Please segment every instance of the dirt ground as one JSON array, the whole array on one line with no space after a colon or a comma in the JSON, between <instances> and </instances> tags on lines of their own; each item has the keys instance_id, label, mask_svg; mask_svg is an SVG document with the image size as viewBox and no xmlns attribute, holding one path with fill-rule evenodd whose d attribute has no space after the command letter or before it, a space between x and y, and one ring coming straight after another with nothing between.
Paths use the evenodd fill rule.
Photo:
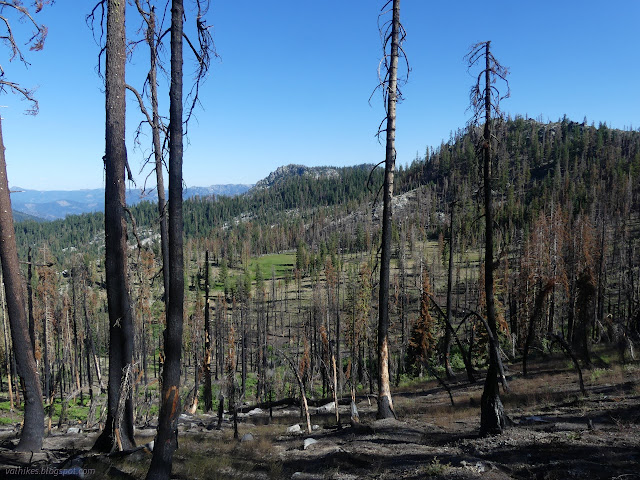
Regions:
<instances>
[{"instance_id":1,"label":"dirt ground","mask_svg":"<svg viewBox=\"0 0 640 480\"><path fill-rule=\"evenodd\" d=\"M375 401L363 398L357 403L362 422L356 428L349 425L349 406L340 406L342 429L336 428L335 413L319 413L312 407L312 422L317 427L311 434L286 432L294 425L305 426L296 407L274 409L272 418L267 410L243 414L238 428L242 441L233 439L232 423L226 419L221 430L214 429L215 417L208 415L182 415L180 422L179 447L174 457L173 477L179 479L395 479L597 479L640 480L640 363L583 371L588 396L580 395L576 373L562 357L532 363L528 377L523 378L519 364L509 368L509 392L502 394L503 404L514 425L498 436L479 437L479 403L483 382L470 385L461 375L451 386L455 406L451 406L449 396L434 382L423 382L393 392L398 420L375 420ZM44 451L34 454L18 454L11 450L17 442L15 427L4 427L0 432L0 478L53 478L63 474L78 478L144 478L152 455L146 447L127 455L103 456L88 451L98 432L68 433L68 426L46 437ZM142 445L154 439L154 425L137 429L137 442Z\"/></svg>"}]
</instances>

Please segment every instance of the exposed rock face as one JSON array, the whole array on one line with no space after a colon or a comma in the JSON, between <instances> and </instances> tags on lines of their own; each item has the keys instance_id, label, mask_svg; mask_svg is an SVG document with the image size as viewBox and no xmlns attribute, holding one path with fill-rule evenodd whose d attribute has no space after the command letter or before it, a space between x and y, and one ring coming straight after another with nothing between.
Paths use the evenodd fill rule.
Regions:
<instances>
[{"instance_id":1,"label":"exposed rock face","mask_svg":"<svg viewBox=\"0 0 640 480\"><path fill-rule=\"evenodd\" d=\"M265 179L258 181L254 187L254 189L263 189L271 187L288 178L308 176L314 179L319 179L324 177L331 178L338 178L340 175L338 168L334 167L308 167L301 165L292 164L284 166L278 167L275 171L270 173Z\"/></svg>"}]
</instances>

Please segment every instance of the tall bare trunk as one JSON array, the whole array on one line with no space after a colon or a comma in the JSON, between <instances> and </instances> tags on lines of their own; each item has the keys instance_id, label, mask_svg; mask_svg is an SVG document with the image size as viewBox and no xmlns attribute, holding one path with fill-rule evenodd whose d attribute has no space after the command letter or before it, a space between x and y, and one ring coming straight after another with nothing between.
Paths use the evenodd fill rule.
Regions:
<instances>
[{"instance_id":1,"label":"tall bare trunk","mask_svg":"<svg viewBox=\"0 0 640 480\"><path fill-rule=\"evenodd\" d=\"M152 136L154 149L155 169L157 186L158 204L158 212L160 224L161 245L163 268L163 276L165 299L165 308L168 308L169 296L169 238L167 218L165 192L163 170L163 164L162 147L160 137L161 126L158 105L157 78L157 61L158 57L155 39L155 11L151 7L149 17L148 40L150 51L150 63L149 80L151 93L152 113Z\"/></svg>"},{"instance_id":2,"label":"tall bare trunk","mask_svg":"<svg viewBox=\"0 0 640 480\"><path fill-rule=\"evenodd\" d=\"M393 0L393 12L391 42L391 57L387 90L387 116L385 170L383 192L383 207L382 240L380 274L378 340L378 401L377 418L387 418L395 416L390 389L389 364L389 299L392 215L392 201L396 151L395 150L396 113L397 91L397 75L399 51L400 25L400 0Z\"/></svg>"},{"instance_id":3,"label":"tall bare trunk","mask_svg":"<svg viewBox=\"0 0 640 480\"><path fill-rule=\"evenodd\" d=\"M35 353L36 348L35 345L36 336L35 335L35 321L33 313L33 293L32 278L33 280L32 248L30 245L28 248L28 256L27 263L28 261L27 285L28 307L29 332L31 341L32 349Z\"/></svg>"},{"instance_id":4,"label":"tall bare trunk","mask_svg":"<svg viewBox=\"0 0 640 480\"><path fill-rule=\"evenodd\" d=\"M107 418L104 430L94 445L94 449L102 451L135 447L133 419L133 403L130 388L121 388L125 371L129 369L132 363L134 331L128 284L125 206L125 172L127 157L125 138L125 70L126 54L125 31L125 2L118 0L107 0L107 23L105 93L106 100L105 199L105 260L107 295L109 319L109 369ZM126 397L121 399L121 391Z\"/></svg>"},{"instance_id":5,"label":"tall bare trunk","mask_svg":"<svg viewBox=\"0 0 640 480\"><path fill-rule=\"evenodd\" d=\"M491 170L491 82L490 42L485 43L485 90L484 94L485 108L485 120L483 140L483 168L484 190L485 226L485 291L487 320L492 336L497 340L497 327L494 294L494 261L493 216ZM497 348L489 348L489 365L483 393L481 399L481 434L494 433L501 433L505 425L505 413L499 394Z\"/></svg>"},{"instance_id":6,"label":"tall bare trunk","mask_svg":"<svg viewBox=\"0 0 640 480\"><path fill-rule=\"evenodd\" d=\"M450 361L450 353L452 342L452 337L453 305L453 268L454 246L454 240L455 236L454 231L454 225L455 201L453 201L451 205L451 211L449 243L448 281L447 284L447 314L446 321L448 325L445 329L444 344L444 349L445 371L448 379L452 379L454 376Z\"/></svg>"},{"instance_id":7,"label":"tall bare trunk","mask_svg":"<svg viewBox=\"0 0 640 480\"><path fill-rule=\"evenodd\" d=\"M17 371L23 383L25 401L24 414L24 424L17 448L18 451L36 451L41 449L44 432L44 410L42 400L42 392L37 372L23 296L23 287L18 258L10 195L6 167L5 151L2 134L2 125L0 120L0 253L11 335Z\"/></svg>"},{"instance_id":8,"label":"tall bare trunk","mask_svg":"<svg viewBox=\"0 0 640 480\"><path fill-rule=\"evenodd\" d=\"M183 18L184 10L182 0L172 0L171 41L171 68L169 142L170 147L169 158L169 298L166 327L164 336L166 360L163 372L162 401L159 417L158 431L150 469L147 475L147 479L169 479L171 474L173 453L177 447L177 424L181 406L179 393L183 320L184 294L183 259L182 163L183 157L183 106L182 102L183 28Z\"/></svg>"},{"instance_id":9,"label":"tall bare trunk","mask_svg":"<svg viewBox=\"0 0 640 480\"><path fill-rule=\"evenodd\" d=\"M210 312L209 301L210 295L209 272L209 252L208 249L205 253L205 307L204 320L205 350L203 367L204 365L204 404L206 413L213 408L212 399L211 370L211 358L212 354L211 341Z\"/></svg>"}]
</instances>

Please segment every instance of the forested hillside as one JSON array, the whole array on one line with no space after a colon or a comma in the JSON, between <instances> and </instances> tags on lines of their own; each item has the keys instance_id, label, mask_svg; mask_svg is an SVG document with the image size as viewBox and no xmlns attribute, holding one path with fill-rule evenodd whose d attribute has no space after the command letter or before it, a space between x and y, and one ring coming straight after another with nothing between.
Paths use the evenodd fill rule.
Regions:
<instances>
[{"instance_id":1,"label":"forested hillside","mask_svg":"<svg viewBox=\"0 0 640 480\"><path fill-rule=\"evenodd\" d=\"M573 329L578 315L576 296L585 294L583 284L593 285L598 324L610 318L626 322L637 316L640 283L638 265L640 228L637 217L640 179L640 134L565 120L545 125L530 119L517 118L498 124L499 148L495 158L498 235L501 254L499 295L504 326L515 336L516 346L524 347L527 328L538 294L550 296L544 320L548 331ZM260 255L297 251L296 263L287 274L290 279L312 275L314 285L323 281L327 258L331 258L344 288L350 269L357 273L362 267L350 255L357 254L370 269L375 268L375 249L378 224L376 201L381 179L379 168L371 174L372 165L331 169L321 175L302 175L283 168L279 177L238 197L195 198L185 202L185 235L191 264L189 276L201 275L205 249L210 251L215 269L223 264L243 275ZM438 299L446 297L446 267L451 211L455 207L454 234L455 291L464 293L464 301L457 295L457 302L465 308L482 309L482 298L478 298L478 260L482 242L477 192L481 188L474 145L474 132L458 131L454 137L399 171L394 240L398 273L395 281L403 286L406 306L414 317L419 317L420 267L429 272ZM37 253L44 246L55 260L55 271L70 271L80 254L92 269L102 270L103 214L87 214L47 223L21 222L17 225L18 242L24 259L28 245ZM157 213L154 204L142 203L131 208L139 241L153 258L158 258ZM131 256L135 259L142 253L133 248L137 241L130 233ZM397 311L408 325L401 327L408 333L410 321L404 312ZM407 334L396 356L408 349ZM338 309L347 308L342 295ZM148 275L154 277L152 263Z\"/></svg>"},{"instance_id":2,"label":"forested hillside","mask_svg":"<svg viewBox=\"0 0 640 480\"><path fill-rule=\"evenodd\" d=\"M186 303L182 390L188 410L215 409L221 394L227 395L230 411L244 404L268 405L271 400L298 397L302 387L311 403L344 395L375 394L377 361L375 350L381 170L363 164L356 167L309 169L297 166L283 167L245 194L237 197L199 197L186 200L184 218ZM612 348L623 362L631 359L640 329L640 133L562 120L548 124L518 117L496 124L498 150L494 155L496 239L499 252L495 285L501 351L505 361L522 363L524 374L533 360L560 350L571 352L583 367L605 365L600 348ZM396 389L419 378L436 376L442 381L478 381L487 361L483 275L482 185L476 150L478 132L464 129L397 172L394 205L391 284L391 380ZM59 411L56 418L82 420L88 426L100 421L101 394L91 389L89 402L82 400L84 390L106 366L108 335L104 261L104 215L87 214L50 222L21 221L16 227L21 258L25 260L30 247L34 267L24 271L34 307L37 357L47 395L59 395L64 406L75 389L81 395L80 407ZM157 207L146 201L129 209L129 271L135 315L136 421L146 423L155 415L156 380L163 366L163 311Z\"/></svg>"},{"instance_id":3,"label":"forested hillside","mask_svg":"<svg viewBox=\"0 0 640 480\"><path fill-rule=\"evenodd\" d=\"M520 117L498 124L499 150L495 157L496 186L494 194L500 200L499 219L503 232L511 247L511 240L525 241L541 212L560 209L572 218L587 215L593 223L605 216L608 229L614 221L634 225L640 175L640 133L633 131L612 130L605 125L596 126L564 120L547 124ZM375 215L371 215L382 178L379 167L371 173L372 164L357 167L314 169L303 169L314 174L304 175L285 168L246 194L235 197L196 197L185 202L185 235L186 239L217 238L227 251L235 236L251 241L251 255L258 255L296 248L300 240L313 246L326 236L325 228L358 212L371 219L358 224L376 229ZM477 192L481 186L473 132L460 130L447 142L417 158L405 168L400 167L396 180L396 190L399 195L417 191L421 203L400 209L404 215L434 238L445 229L452 201L463 205L460 229L467 241L477 240ZM70 247L81 250L99 248L103 216L99 213L69 217L65 220L44 223L18 222L19 246L24 253L27 245L47 244L57 256ZM138 227L148 232L157 229L157 214L152 203L145 202L130 209ZM343 250L354 250L356 224L352 232L341 231L339 247Z\"/></svg>"}]
</instances>

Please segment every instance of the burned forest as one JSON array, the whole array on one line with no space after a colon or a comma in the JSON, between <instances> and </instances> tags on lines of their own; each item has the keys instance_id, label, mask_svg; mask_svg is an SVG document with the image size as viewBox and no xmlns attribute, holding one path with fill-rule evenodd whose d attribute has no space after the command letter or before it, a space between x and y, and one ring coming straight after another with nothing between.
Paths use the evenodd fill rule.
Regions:
<instances>
[{"instance_id":1,"label":"burned forest","mask_svg":"<svg viewBox=\"0 0 640 480\"><path fill-rule=\"evenodd\" d=\"M101 144L104 193L98 210L54 220L25 218L10 206L18 191L10 189L12 149L5 149L7 119L0 122L0 261L2 265L0 368L0 477L29 478L268 479L451 478L468 479L640 478L640 130L562 116L554 120L508 112L518 83L498 40L476 42L458 53L461 79L466 80L466 124L410 161L398 155L413 83L424 81L408 47L412 33L397 0L372 5L370 28L381 40L369 47L381 63L372 63L362 96L382 122L367 126L377 140L378 156L364 163L338 166L273 165L272 172L243 193L185 196L190 148L203 140L196 133L198 122L219 105L205 101L210 78L224 71L225 29L213 29L227 18L208 1L99 0L86 8L86 28L93 38L94 74L101 81ZM0 67L0 95L17 94L38 114L37 92L4 71L6 56L28 66L47 55L47 27L37 21L41 11L69 9L57 1L0 1L5 56ZM130 203L131 188L156 195ZM37 33L20 38L26 24ZM144 185L133 184L139 166ZM331 139L333 125L323 125Z\"/></svg>"}]
</instances>

